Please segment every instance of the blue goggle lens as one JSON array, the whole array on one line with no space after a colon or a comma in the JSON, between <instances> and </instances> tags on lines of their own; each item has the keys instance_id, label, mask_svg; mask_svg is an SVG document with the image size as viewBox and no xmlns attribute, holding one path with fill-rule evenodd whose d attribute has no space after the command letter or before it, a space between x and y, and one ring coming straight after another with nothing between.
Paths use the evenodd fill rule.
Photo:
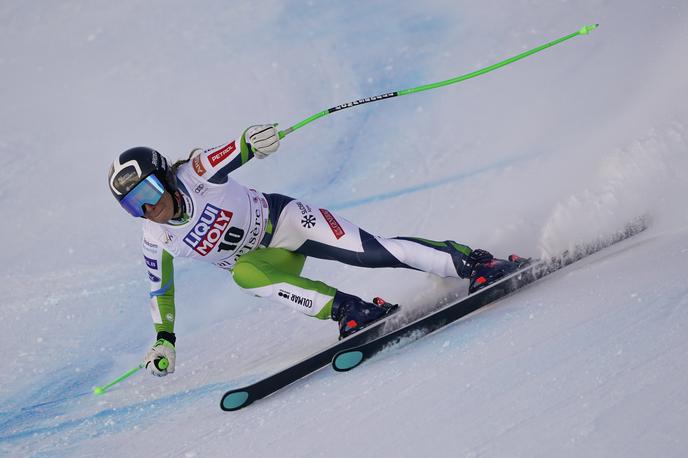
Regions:
<instances>
[{"instance_id":1,"label":"blue goggle lens","mask_svg":"<svg viewBox=\"0 0 688 458\"><path fill-rule=\"evenodd\" d=\"M150 175L132 189L120 202L121 206L131 214L136 217L141 217L144 215L143 206L145 204L156 205L160 200L165 191L163 186L156 176Z\"/></svg>"}]
</instances>

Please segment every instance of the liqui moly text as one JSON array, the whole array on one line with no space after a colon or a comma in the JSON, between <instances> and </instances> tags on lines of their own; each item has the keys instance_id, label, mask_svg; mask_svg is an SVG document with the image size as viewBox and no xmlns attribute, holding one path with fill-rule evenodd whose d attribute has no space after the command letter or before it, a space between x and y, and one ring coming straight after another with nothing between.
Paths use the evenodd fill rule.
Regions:
<instances>
[{"instance_id":1,"label":"liqui moly text","mask_svg":"<svg viewBox=\"0 0 688 458\"><path fill-rule=\"evenodd\" d=\"M230 223L233 213L219 208L207 203L199 219L191 230L184 238L184 242L198 253L204 256L211 252L222 238Z\"/></svg>"}]
</instances>

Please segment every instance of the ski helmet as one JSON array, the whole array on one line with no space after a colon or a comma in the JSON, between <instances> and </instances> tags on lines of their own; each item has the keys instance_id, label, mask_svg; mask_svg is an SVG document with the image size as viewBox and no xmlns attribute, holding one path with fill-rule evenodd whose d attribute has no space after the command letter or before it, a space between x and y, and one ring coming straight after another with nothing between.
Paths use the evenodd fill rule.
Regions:
<instances>
[{"instance_id":1,"label":"ski helmet","mask_svg":"<svg viewBox=\"0 0 688 458\"><path fill-rule=\"evenodd\" d=\"M145 181L151 181L153 189L162 185L163 189L159 189L159 195L155 202L144 201L140 203L156 203L164 190L173 193L177 190L177 179L168 160L161 154L149 147L135 147L122 152L109 168L108 177L109 186L113 195L128 212L135 216L142 216L140 205L133 206L126 198L138 185ZM153 175L157 180L149 179Z\"/></svg>"}]
</instances>

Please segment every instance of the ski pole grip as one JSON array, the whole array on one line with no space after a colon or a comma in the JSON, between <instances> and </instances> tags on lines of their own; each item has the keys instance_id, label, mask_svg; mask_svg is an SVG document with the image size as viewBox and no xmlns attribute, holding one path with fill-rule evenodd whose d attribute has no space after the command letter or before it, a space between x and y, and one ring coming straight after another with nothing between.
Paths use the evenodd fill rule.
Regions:
<instances>
[{"instance_id":1,"label":"ski pole grip","mask_svg":"<svg viewBox=\"0 0 688 458\"><path fill-rule=\"evenodd\" d=\"M154 360L154 364L156 368L160 371L166 370L169 366L169 362L167 358L163 357L164 358L156 359Z\"/></svg>"}]
</instances>

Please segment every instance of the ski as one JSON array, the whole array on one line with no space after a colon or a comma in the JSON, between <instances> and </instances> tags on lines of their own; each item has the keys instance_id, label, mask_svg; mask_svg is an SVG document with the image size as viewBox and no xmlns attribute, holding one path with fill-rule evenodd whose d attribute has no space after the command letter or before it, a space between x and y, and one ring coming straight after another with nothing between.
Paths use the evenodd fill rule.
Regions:
<instances>
[{"instance_id":1,"label":"ski","mask_svg":"<svg viewBox=\"0 0 688 458\"><path fill-rule=\"evenodd\" d=\"M552 259L536 261L500 280L436 311L389 333L380 336L354 347L348 347L337 352L332 361L333 368L340 372L351 370L384 349L404 339L414 340L433 332L550 274L600 250L630 237L646 229L647 223L643 218L627 225L624 230L591 244L578 247Z\"/></svg>"},{"instance_id":2,"label":"ski","mask_svg":"<svg viewBox=\"0 0 688 458\"><path fill-rule=\"evenodd\" d=\"M229 390L222 396L220 404L222 411L234 411L245 407L255 402L328 365L336 353L351 347L355 347L384 334L386 325L396 316L396 310L368 326L320 351L313 354L281 371L246 386Z\"/></svg>"},{"instance_id":3,"label":"ski","mask_svg":"<svg viewBox=\"0 0 688 458\"><path fill-rule=\"evenodd\" d=\"M245 386L229 390L222 396L220 404L222 411L234 411L244 408L321 369L331 362L337 371L352 369L387 346L411 334L416 338L434 331L542 277L604 248L643 231L647 227L645 219L641 219L629 225L622 231L610 237L574 250L547 262L536 261L494 284L484 288L465 298L391 332L386 332L397 314L391 314L344 339L339 341L272 375Z\"/></svg>"}]
</instances>

